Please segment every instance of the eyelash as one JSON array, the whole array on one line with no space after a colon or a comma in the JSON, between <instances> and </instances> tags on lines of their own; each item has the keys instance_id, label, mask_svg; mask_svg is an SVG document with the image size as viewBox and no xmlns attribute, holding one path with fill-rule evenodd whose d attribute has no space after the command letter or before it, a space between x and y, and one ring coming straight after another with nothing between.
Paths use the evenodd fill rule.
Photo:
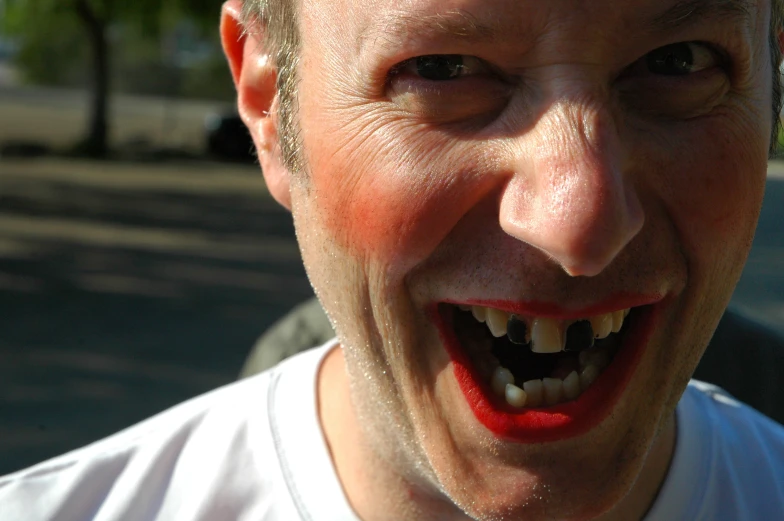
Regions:
<instances>
[{"instance_id":1,"label":"eyelash","mask_svg":"<svg viewBox=\"0 0 784 521\"><path fill-rule=\"evenodd\" d=\"M717 68L726 69L729 73L731 62L728 53L722 48L710 43L702 41L684 41L662 46L652 50L642 56L626 67L620 76L625 76L630 71L636 70L640 67L647 67L647 58L653 53L657 51L682 44L698 46L712 54L715 59L715 64L686 75L696 74L702 71ZM510 76L491 64L480 58L469 55L434 54L416 56L405 60L393 66L387 74L387 82L404 73L406 68L412 65L415 61L424 57L435 56L458 56L474 60L486 71L478 74L471 74L454 78L459 79L479 75L491 75L500 80L512 80ZM448 83L447 79L443 81L430 80L414 74L416 78L424 83Z\"/></svg>"}]
</instances>

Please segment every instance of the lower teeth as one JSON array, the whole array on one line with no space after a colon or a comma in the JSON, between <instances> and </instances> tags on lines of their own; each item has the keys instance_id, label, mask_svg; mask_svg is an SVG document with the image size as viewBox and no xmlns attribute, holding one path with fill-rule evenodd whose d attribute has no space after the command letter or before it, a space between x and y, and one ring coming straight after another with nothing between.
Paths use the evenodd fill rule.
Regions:
<instances>
[{"instance_id":1,"label":"lower teeth","mask_svg":"<svg viewBox=\"0 0 784 521\"><path fill-rule=\"evenodd\" d=\"M521 383L515 380L510 370L500 365L496 366L490 378L491 388L496 395L504 398L509 405L516 407L537 407L543 404L549 406L555 405L576 399L595 381L604 368L590 363L578 370L573 370L565 378L547 377L540 379L532 379Z\"/></svg>"},{"instance_id":2,"label":"lower teeth","mask_svg":"<svg viewBox=\"0 0 784 521\"><path fill-rule=\"evenodd\" d=\"M613 334L603 340L597 341L593 347L577 352L563 352L555 354L534 354L525 346L518 346L506 338L492 338L485 328L473 327L473 319L462 321L457 315L454 323L463 345L466 349L479 376L489 382L492 393L502 399L510 406L516 408L531 408L551 406L577 399L598 377L609 364L619 347L618 336ZM548 376L536 378L543 374Z\"/></svg>"},{"instance_id":3,"label":"lower teeth","mask_svg":"<svg viewBox=\"0 0 784 521\"><path fill-rule=\"evenodd\" d=\"M522 382L516 381L510 370L499 364L494 369L490 378L491 388L496 395L505 399L508 404L518 408L527 407L531 408L542 405L551 406L577 399L598 377L601 372L609 365L611 354L611 347L597 347L581 352L578 358L579 367L570 371L562 378L556 374L565 372L556 367L551 376L540 379L533 379ZM561 364L567 365L568 361Z\"/></svg>"}]
</instances>

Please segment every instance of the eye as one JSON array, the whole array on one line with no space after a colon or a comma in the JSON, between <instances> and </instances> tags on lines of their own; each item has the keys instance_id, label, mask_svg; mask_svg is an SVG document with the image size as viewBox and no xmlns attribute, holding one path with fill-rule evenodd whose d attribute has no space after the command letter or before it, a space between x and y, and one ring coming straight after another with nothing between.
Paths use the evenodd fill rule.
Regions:
<instances>
[{"instance_id":1,"label":"eye","mask_svg":"<svg viewBox=\"0 0 784 521\"><path fill-rule=\"evenodd\" d=\"M706 45L698 42L682 42L661 47L645 55L645 61L648 71L653 74L669 76L682 76L712 68L720 64L720 59L716 52Z\"/></svg>"},{"instance_id":2,"label":"eye","mask_svg":"<svg viewBox=\"0 0 784 521\"><path fill-rule=\"evenodd\" d=\"M731 57L719 48L703 42L692 41L665 45L647 53L631 65L619 78L618 83L619 93L624 103L644 118L663 117L684 120L708 114L722 103L731 86L730 73L732 66Z\"/></svg>"},{"instance_id":3,"label":"eye","mask_svg":"<svg viewBox=\"0 0 784 521\"><path fill-rule=\"evenodd\" d=\"M426 80L440 82L451 80L467 76L489 72L489 68L478 58L472 56L453 54L436 54L421 56L408 60L400 65L394 72L411 74Z\"/></svg>"},{"instance_id":4,"label":"eye","mask_svg":"<svg viewBox=\"0 0 784 521\"><path fill-rule=\"evenodd\" d=\"M492 121L503 109L509 99L514 85L500 69L475 56L456 54L429 54L411 58L399 63L389 71L386 86L386 93L390 101L419 120L434 124L449 124L463 122L475 125Z\"/></svg>"}]
</instances>

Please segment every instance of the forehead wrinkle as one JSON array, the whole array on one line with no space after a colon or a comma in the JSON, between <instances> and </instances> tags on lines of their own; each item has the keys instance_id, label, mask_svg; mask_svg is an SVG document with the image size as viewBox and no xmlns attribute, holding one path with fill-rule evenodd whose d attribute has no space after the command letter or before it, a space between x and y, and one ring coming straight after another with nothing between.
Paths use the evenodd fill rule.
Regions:
<instances>
[{"instance_id":1,"label":"forehead wrinkle","mask_svg":"<svg viewBox=\"0 0 784 521\"><path fill-rule=\"evenodd\" d=\"M716 19L722 20L726 19L744 22L747 27L751 26L753 15L757 9L756 3L752 0L680 0L652 20L651 25L657 31L675 30L707 20Z\"/></svg>"},{"instance_id":2,"label":"forehead wrinkle","mask_svg":"<svg viewBox=\"0 0 784 521\"><path fill-rule=\"evenodd\" d=\"M368 44L374 45L379 42L391 46L412 39L444 39L449 38L470 44L493 43L508 45L510 36L517 33L523 28L516 24L515 30L503 25L506 20L494 20L486 18L487 12L482 13L482 21L465 9L454 8L437 13L424 9L410 11L401 9L389 11L364 27L357 39L360 50ZM645 21L637 19L643 29L646 25L648 30L656 33L677 31L707 21L735 21L747 28L752 28L758 8L757 0L679 0L661 13ZM579 0L574 7L577 9L584 4Z\"/></svg>"},{"instance_id":3,"label":"forehead wrinkle","mask_svg":"<svg viewBox=\"0 0 784 521\"><path fill-rule=\"evenodd\" d=\"M413 36L419 38L436 38L443 37L456 38L468 43L491 42L498 39L500 31L498 28L479 21L474 15L463 9L451 9L440 13L433 13L429 11L393 11L369 25L359 35L360 47L370 41L374 43L380 41L392 42L409 39Z\"/></svg>"}]
</instances>

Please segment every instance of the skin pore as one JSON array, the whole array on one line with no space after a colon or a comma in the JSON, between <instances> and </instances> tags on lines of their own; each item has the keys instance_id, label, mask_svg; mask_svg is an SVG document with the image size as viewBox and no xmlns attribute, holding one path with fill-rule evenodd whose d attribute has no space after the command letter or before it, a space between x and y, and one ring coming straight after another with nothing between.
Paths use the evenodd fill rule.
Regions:
<instances>
[{"instance_id":1,"label":"skin pore","mask_svg":"<svg viewBox=\"0 0 784 521\"><path fill-rule=\"evenodd\" d=\"M676 439L673 411L729 299L748 253L763 195L770 130L771 72L767 43L769 5L712 0L684 3L650 0L577 2L438 0L389 1L303 0L300 11L299 126L305 172L291 173L283 166L276 140L274 73L257 41L237 39L236 9L226 8L224 38L240 95L240 110L255 139L271 193L291 208L308 275L335 327L342 346L329 354L319 374L319 408L325 436L347 498L363 521L391 519L636 519L648 509L665 477ZM630 380L605 417L585 432L537 444L499 439L475 417L456 381L452 363L429 311L436 303L487 300L517 303L545 302L573 314L627 292L656 296L656 320ZM439 56L447 78L433 79L419 58Z\"/></svg>"}]
</instances>

